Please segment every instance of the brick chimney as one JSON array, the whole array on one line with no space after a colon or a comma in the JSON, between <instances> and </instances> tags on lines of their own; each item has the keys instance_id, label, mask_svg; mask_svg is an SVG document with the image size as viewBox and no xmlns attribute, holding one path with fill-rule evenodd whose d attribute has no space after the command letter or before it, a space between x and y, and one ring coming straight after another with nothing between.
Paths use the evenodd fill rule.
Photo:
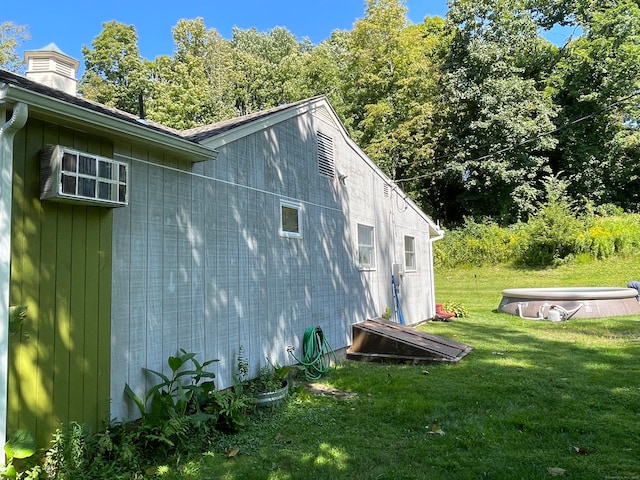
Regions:
<instances>
[{"instance_id":1,"label":"brick chimney","mask_svg":"<svg viewBox=\"0 0 640 480\"><path fill-rule=\"evenodd\" d=\"M72 58L62 52L54 43L50 44L40 49L29 51L25 51L24 56L27 65L26 78L30 79L56 89L61 90L72 95L76 95L77 81L76 76L79 65L79 61Z\"/></svg>"}]
</instances>

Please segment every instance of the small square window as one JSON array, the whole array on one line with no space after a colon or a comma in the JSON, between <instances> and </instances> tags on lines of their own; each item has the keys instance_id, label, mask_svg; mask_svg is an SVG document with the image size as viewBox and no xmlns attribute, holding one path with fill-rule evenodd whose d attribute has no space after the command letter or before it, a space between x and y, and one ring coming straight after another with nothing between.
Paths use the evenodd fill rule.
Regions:
<instances>
[{"instance_id":1,"label":"small square window","mask_svg":"<svg viewBox=\"0 0 640 480\"><path fill-rule=\"evenodd\" d=\"M290 237L302 237L301 220L301 205L292 203L281 202L280 210L281 214L280 231L281 236Z\"/></svg>"},{"instance_id":2,"label":"small square window","mask_svg":"<svg viewBox=\"0 0 640 480\"><path fill-rule=\"evenodd\" d=\"M405 261L405 271L415 271L417 268L416 258L415 243L415 237L411 236L404 236Z\"/></svg>"},{"instance_id":3,"label":"small square window","mask_svg":"<svg viewBox=\"0 0 640 480\"><path fill-rule=\"evenodd\" d=\"M374 227L360 224L358 225L358 267L362 269L375 269Z\"/></svg>"}]
</instances>

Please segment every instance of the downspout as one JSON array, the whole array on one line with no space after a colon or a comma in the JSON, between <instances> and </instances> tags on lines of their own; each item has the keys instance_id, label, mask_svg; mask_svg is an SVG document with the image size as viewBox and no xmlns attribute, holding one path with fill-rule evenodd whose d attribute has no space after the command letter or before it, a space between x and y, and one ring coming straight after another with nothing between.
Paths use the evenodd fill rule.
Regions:
<instances>
[{"instance_id":1,"label":"downspout","mask_svg":"<svg viewBox=\"0 0 640 480\"><path fill-rule=\"evenodd\" d=\"M28 108L26 104L19 102L14 105L11 118L0 127L0 444L3 449L6 441L8 386L8 348L9 328L8 323L9 307L10 268L11 248L11 222L12 192L13 162L13 140L16 133L25 125L28 115ZM3 101L3 92L0 84L0 122L7 118L7 105ZM0 464L4 463L4 456L1 456Z\"/></svg>"},{"instance_id":2,"label":"downspout","mask_svg":"<svg viewBox=\"0 0 640 480\"><path fill-rule=\"evenodd\" d=\"M436 307L435 305L436 301L435 292L435 276L434 265L433 242L440 240L444 237L444 230L440 229L439 224L437 227L438 234L433 237L430 236L428 240L429 242L429 249L428 256L430 264L431 279L430 292L430 297L432 300L432 305L431 305L433 316L435 316Z\"/></svg>"}]
</instances>

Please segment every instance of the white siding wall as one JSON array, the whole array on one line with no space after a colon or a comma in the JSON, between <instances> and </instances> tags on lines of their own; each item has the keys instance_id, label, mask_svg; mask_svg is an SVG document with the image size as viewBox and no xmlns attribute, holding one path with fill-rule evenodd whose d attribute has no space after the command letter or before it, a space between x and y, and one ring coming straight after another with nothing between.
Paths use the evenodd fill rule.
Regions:
<instances>
[{"instance_id":1,"label":"white siding wall","mask_svg":"<svg viewBox=\"0 0 640 480\"><path fill-rule=\"evenodd\" d=\"M404 263L404 234L416 236L418 270L404 275L401 293L405 323L415 323L431 316L428 227L424 217L407 205L396 191L385 197L383 176L341 137L339 129L311 115L290 120L222 147L216 160L193 166L121 145L116 146L116 156L131 164L130 207L114 210L112 365L112 418L135 417L137 413L122 397L126 381L141 395L153 379L144 377L142 367L167 371L166 359L181 348L198 353L199 360L220 359L213 367L219 389L231 385L238 349L242 345L254 375L267 358L282 363L292 363L285 350L293 344L299 356L305 328L320 325L334 349L351 343L351 324L380 315L391 304L391 263ZM334 136L336 170L347 177L344 183L317 174L315 130ZM375 226L377 269L364 272L357 269L357 223ZM280 199L301 202L303 238L285 238L278 236Z\"/></svg>"}]
</instances>

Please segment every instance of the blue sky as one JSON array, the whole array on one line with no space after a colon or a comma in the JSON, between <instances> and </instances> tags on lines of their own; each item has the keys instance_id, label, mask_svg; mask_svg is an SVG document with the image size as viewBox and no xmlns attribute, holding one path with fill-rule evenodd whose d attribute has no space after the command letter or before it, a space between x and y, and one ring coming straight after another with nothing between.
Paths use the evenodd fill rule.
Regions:
<instances>
[{"instance_id":1,"label":"blue sky","mask_svg":"<svg viewBox=\"0 0 640 480\"><path fill-rule=\"evenodd\" d=\"M364 0L235 0L231 1L213 0L184 0L180 1L154 0L101 0L97 2L61 0L57 2L38 0L16 0L4 2L0 10L0 22L11 21L19 25L27 25L32 39L23 45L19 52L41 48L52 42L69 56L82 60L81 49L83 45L90 46L92 41L102 30L102 23L112 20L135 26L141 55L149 60L164 54L171 55L174 47L171 30L179 19L191 19L202 17L207 28L214 28L225 38L230 38L233 26L245 29L255 27L260 31L267 31L277 26L285 27L300 39L307 37L315 44L329 37L333 29L350 30L355 20L364 16ZM409 19L414 23L420 23L427 16L445 16L447 9L447 0L407 0Z\"/></svg>"}]
</instances>

